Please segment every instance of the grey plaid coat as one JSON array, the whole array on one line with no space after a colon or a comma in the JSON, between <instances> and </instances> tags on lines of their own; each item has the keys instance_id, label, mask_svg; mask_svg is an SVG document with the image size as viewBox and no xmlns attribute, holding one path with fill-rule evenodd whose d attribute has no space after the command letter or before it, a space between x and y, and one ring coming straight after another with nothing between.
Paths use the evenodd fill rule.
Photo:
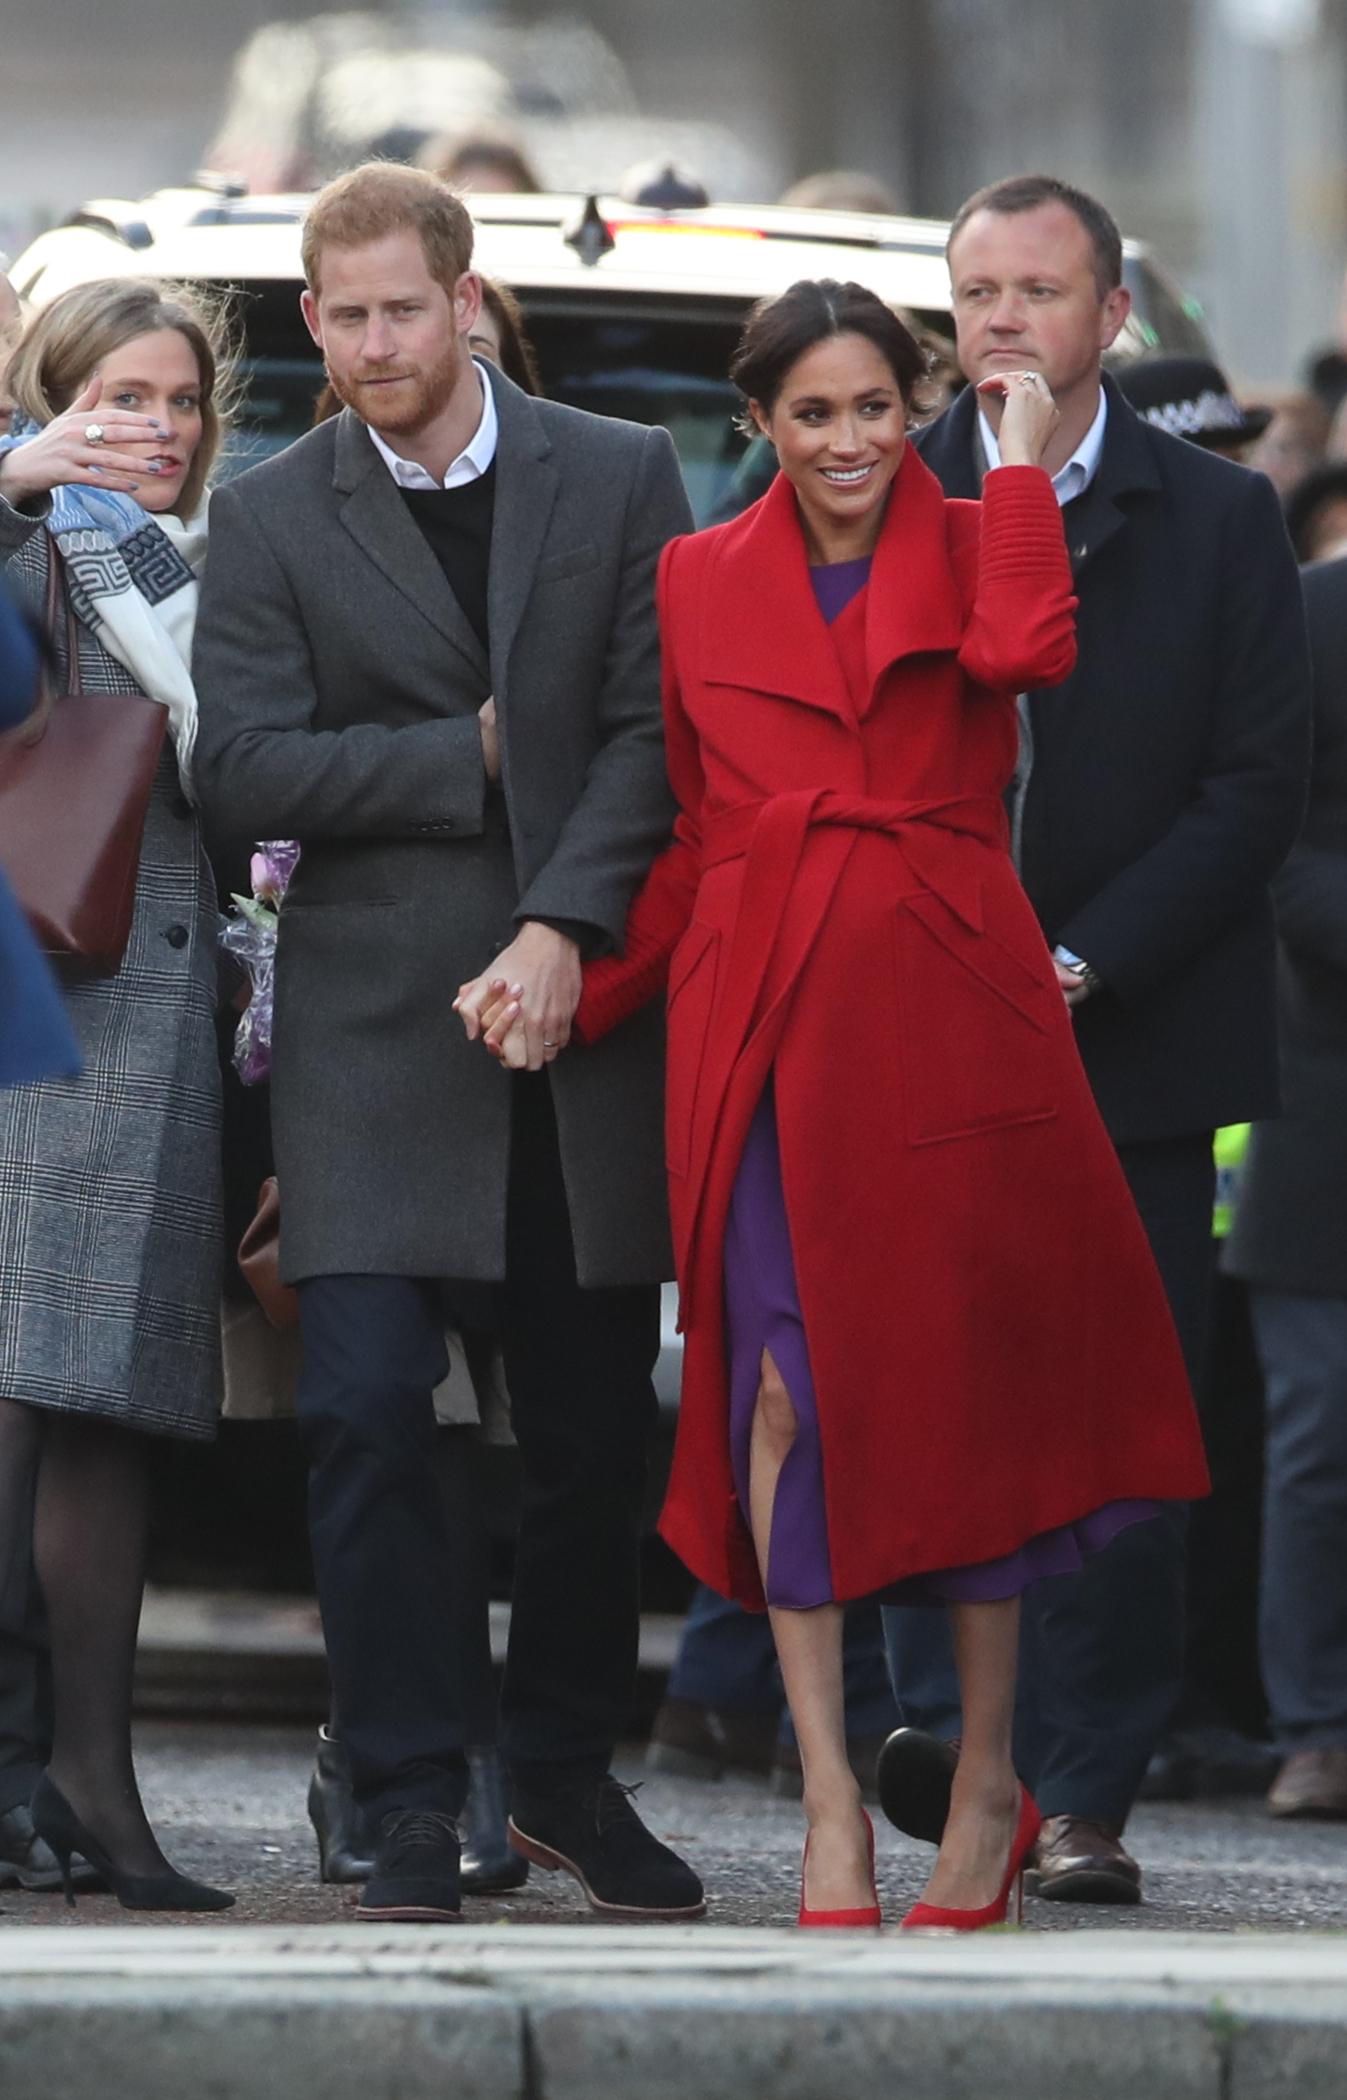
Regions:
<instances>
[{"instance_id":1,"label":"grey plaid coat","mask_svg":"<svg viewBox=\"0 0 1347 2100\"><path fill-rule=\"evenodd\" d=\"M85 1063L80 1077L0 1091L0 1394L34 1406L94 1414L140 1429L198 1439L211 1437L218 1407L221 1256L219 1078L214 1033L216 915L214 893L194 814L180 791L175 756L166 745L153 793L144 840L131 942L118 976L69 987L66 1000ZM14 592L40 608L45 594L49 540L39 521L0 502L0 558ZM85 691L136 692L132 676L80 625L81 676ZM66 672L63 633L57 642L62 680Z\"/></svg>"}]
</instances>

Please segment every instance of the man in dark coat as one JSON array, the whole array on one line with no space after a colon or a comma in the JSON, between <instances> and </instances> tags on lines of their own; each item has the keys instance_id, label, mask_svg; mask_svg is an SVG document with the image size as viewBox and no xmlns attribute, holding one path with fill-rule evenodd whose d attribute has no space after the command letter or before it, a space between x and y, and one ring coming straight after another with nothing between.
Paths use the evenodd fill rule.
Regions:
<instances>
[{"instance_id":1,"label":"man in dark coat","mask_svg":"<svg viewBox=\"0 0 1347 2100\"><path fill-rule=\"evenodd\" d=\"M1020 761L1009 804L1016 863L1055 957L1086 1068L1148 1233L1192 1374L1200 1361L1210 1287L1214 1128L1276 1112L1278 1097L1270 881L1295 839L1308 767L1309 672L1297 573L1270 483L1139 420L1100 367L1128 312L1117 227L1101 204L1051 178L1029 176L978 193L955 219L949 249L961 367L972 382L1011 368L1042 370L1062 413L1045 465L1055 479L1079 594L1077 669L1060 687L1022 697ZM1026 1595L1021 1671L1020 1767L1046 1818L1038 1863L1040 1894L1067 1899L1136 1902L1141 1872L1120 1844L1123 1825L1182 1678L1183 1511L1174 1507L1126 1529L1079 1574L1044 1582ZM958 1733L958 1696L945 1634L927 1615L897 1609L887 1615L896 1690L906 1717L940 1737ZM977 497L985 469L999 462L995 432L972 386L914 441L950 497ZM888 1801L901 1795L904 1759L940 1763L924 1742L895 1737L884 1759Z\"/></svg>"},{"instance_id":2,"label":"man in dark coat","mask_svg":"<svg viewBox=\"0 0 1347 2100\"><path fill-rule=\"evenodd\" d=\"M1280 938L1283 1115L1253 1131L1225 1266L1250 1284L1251 1312L1265 1377L1267 1417L1260 1648L1276 1743L1285 1761L1268 1797L1273 1815L1347 1818L1347 560L1337 559L1308 568L1303 579L1314 674L1315 754L1306 827L1274 887Z\"/></svg>"},{"instance_id":3,"label":"man in dark coat","mask_svg":"<svg viewBox=\"0 0 1347 2100\"><path fill-rule=\"evenodd\" d=\"M512 1841L533 1861L573 1872L593 1905L611 1915L696 1916L703 1896L694 1874L646 1831L607 1768L633 1692L638 1636L637 1554L662 1280L670 1274L662 1142L662 1018L657 1009L555 1065L579 995L581 958L622 942L628 901L667 838L673 809L664 771L654 579L661 547L691 522L669 436L531 399L467 351L480 299L468 213L436 178L392 164L342 176L313 202L304 231L305 313L345 412L218 493L194 660L202 713L196 772L205 809L222 834L298 838L302 857L282 912L277 966L272 1097L285 1279L299 1288L304 1359L297 1414L310 1465L310 1526L335 1697L357 1797L380 1836L364 1916L451 1919L459 1914L458 1816L466 1788L463 1723L442 1605L453 1565L434 1471L432 1390L446 1374L445 1325L499 1328L524 1475L501 1748L513 1782ZM452 1007L459 986L494 962L516 984L542 1069L512 1078L469 1043Z\"/></svg>"}]
</instances>

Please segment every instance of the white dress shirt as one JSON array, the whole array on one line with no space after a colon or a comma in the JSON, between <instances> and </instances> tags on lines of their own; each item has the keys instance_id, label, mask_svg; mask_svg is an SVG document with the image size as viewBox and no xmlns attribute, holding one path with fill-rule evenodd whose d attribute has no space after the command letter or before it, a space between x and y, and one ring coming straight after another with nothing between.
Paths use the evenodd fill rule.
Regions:
<instances>
[{"instance_id":1,"label":"white dress shirt","mask_svg":"<svg viewBox=\"0 0 1347 2100\"><path fill-rule=\"evenodd\" d=\"M1052 485L1060 507L1084 492L1097 473L1105 435L1107 415L1107 397L1101 386L1098 410L1089 429L1070 458L1052 478ZM989 471L1002 465L999 443L983 411L979 407L978 416L980 436Z\"/></svg>"},{"instance_id":2,"label":"white dress shirt","mask_svg":"<svg viewBox=\"0 0 1347 2100\"><path fill-rule=\"evenodd\" d=\"M476 430L469 443L453 462L442 482L438 482L423 466L399 456L372 425L366 424L369 435L400 488L411 490L453 489L470 483L485 474L494 460L498 442L498 417L491 381L477 359L472 362L479 375L483 398L482 413Z\"/></svg>"}]
</instances>

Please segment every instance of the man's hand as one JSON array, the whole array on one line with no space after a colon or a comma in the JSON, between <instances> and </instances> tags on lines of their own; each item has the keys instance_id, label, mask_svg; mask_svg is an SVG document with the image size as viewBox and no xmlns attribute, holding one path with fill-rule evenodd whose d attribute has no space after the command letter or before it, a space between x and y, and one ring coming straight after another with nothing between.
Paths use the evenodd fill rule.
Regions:
<instances>
[{"instance_id":1,"label":"man's hand","mask_svg":"<svg viewBox=\"0 0 1347 2100\"><path fill-rule=\"evenodd\" d=\"M526 921L512 943L498 956L490 971L462 986L454 1003L471 1041L485 1035L488 1046L508 1068L536 1071L554 1060L570 1039L571 1023L583 989L579 947L569 937L537 922Z\"/></svg>"},{"instance_id":2,"label":"man's hand","mask_svg":"<svg viewBox=\"0 0 1347 2100\"><path fill-rule=\"evenodd\" d=\"M1058 983L1063 992L1067 1005L1074 1008L1080 1005L1088 998L1091 988L1078 973L1054 959Z\"/></svg>"},{"instance_id":3,"label":"man's hand","mask_svg":"<svg viewBox=\"0 0 1347 2100\"><path fill-rule=\"evenodd\" d=\"M478 711L481 734L484 769L488 779L495 784L499 784L502 777L502 769L495 701L492 695Z\"/></svg>"}]
</instances>

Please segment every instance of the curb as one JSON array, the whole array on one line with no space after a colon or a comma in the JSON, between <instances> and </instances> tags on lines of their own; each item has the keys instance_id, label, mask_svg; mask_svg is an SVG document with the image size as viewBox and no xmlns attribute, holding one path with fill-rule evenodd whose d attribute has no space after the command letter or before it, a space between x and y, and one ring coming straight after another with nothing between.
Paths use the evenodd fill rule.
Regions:
<instances>
[{"instance_id":1,"label":"curb","mask_svg":"<svg viewBox=\"0 0 1347 2100\"><path fill-rule=\"evenodd\" d=\"M81 1931L22 1927L0 1934L0 2089L8 2100L171 2100L196 2091L220 2100L289 2100L305 2090L330 2100L846 2100L1283 2100L1340 2100L1347 2091L1347 1937L989 1933L970 1943L712 1928L502 1927L487 1930L155 1927Z\"/></svg>"}]
</instances>

